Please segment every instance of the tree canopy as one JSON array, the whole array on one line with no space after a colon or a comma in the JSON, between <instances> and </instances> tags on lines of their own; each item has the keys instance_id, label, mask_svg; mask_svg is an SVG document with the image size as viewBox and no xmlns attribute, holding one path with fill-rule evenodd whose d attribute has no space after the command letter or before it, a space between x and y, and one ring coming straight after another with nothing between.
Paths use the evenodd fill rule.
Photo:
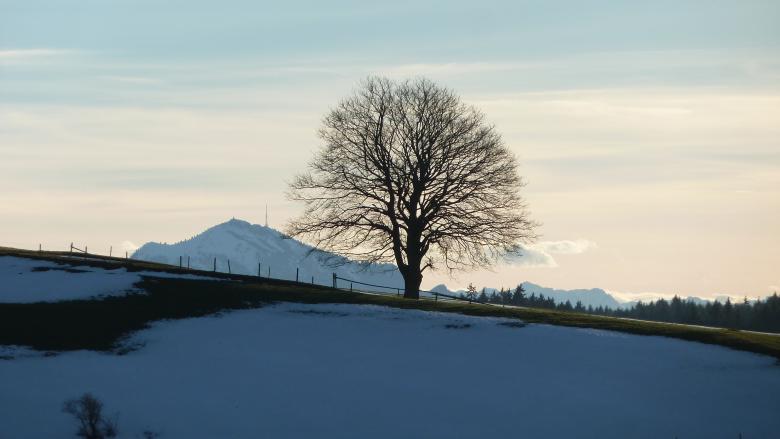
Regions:
<instances>
[{"instance_id":1,"label":"tree canopy","mask_svg":"<svg viewBox=\"0 0 780 439\"><path fill-rule=\"evenodd\" d=\"M361 83L352 96L343 100L325 116L319 134L324 143L310 163L308 172L298 176L290 185L289 198L305 203L304 213L288 225L289 235L307 238L320 248L362 261L396 263L405 281L405 297L417 298L424 270L442 268L450 270L490 266L505 254L518 251L520 244L533 240L535 223L531 220L520 191L524 183L518 172L517 160L504 143L501 136L479 110L462 102L454 92L425 79L396 82L384 78L370 77Z\"/></svg>"}]
</instances>

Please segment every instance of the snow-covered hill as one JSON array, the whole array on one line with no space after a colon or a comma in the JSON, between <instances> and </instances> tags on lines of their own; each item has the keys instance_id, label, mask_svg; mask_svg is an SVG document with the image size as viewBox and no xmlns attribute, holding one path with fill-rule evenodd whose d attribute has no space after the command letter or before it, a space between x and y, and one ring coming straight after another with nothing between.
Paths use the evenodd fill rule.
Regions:
<instances>
[{"instance_id":1,"label":"snow-covered hill","mask_svg":"<svg viewBox=\"0 0 780 439\"><path fill-rule=\"evenodd\" d=\"M0 303L22 303L51 302L100 298L111 296L120 296L137 291L134 285L146 277L189 279L212 279L206 277L183 274L143 271L129 272L121 266L111 269L86 265L68 265L50 261L9 256L0 256Z\"/></svg>"},{"instance_id":2,"label":"snow-covered hill","mask_svg":"<svg viewBox=\"0 0 780 439\"><path fill-rule=\"evenodd\" d=\"M186 266L188 257L192 268L211 270L216 257L218 271L228 272L228 259L232 273L258 275L258 263L262 276L267 276L270 267L270 277L281 279L295 279L297 267L300 281L310 282L313 278L316 284L331 285L334 271L340 277L373 284L403 288L403 280L395 265L384 264L367 267L363 264L347 260L329 253L320 251L312 252L312 247L289 237L272 228L254 224L238 219L234 219L215 226L190 239L174 244L148 243L139 248L131 257L135 259L178 265L180 256ZM337 261L344 263L337 266L332 265ZM340 286L347 286L348 282L342 282Z\"/></svg>"}]
</instances>

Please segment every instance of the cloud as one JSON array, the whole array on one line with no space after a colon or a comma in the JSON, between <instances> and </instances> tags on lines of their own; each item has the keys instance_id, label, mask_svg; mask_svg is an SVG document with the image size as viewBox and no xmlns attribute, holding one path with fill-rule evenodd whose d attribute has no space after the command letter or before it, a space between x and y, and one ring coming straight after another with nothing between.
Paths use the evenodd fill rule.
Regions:
<instances>
[{"instance_id":1,"label":"cloud","mask_svg":"<svg viewBox=\"0 0 780 439\"><path fill-rule=\"evenodd\" d=\"M13 49L9 50L0 50L0 59L21 58L26 58L40 56L48 56L60 54L67 51L56 49Z\"/></svg>"},{"instance_id":2,"label":"cloud","mask_svg":"<svg viewBox=\"0 0 780 439\"><path fill-rule=\"evenodd\" d=\"M128 251L126 252L133 252L139 248L139 246L132 242L128 240L124 240L121 245L123 250Z\"/></svg>"},{"instance_id":3,"label":"cloud","mask_svg":"<svg viewBox=\"0 0 780 439\"><path fill-rule=\"evenodd\" d=\"M551 254L581 254L588 250L597 248L596 243L585 239L581 239L577 240L545 241L532 245L533 248Z\"/></svg>"},{"instance_id":4,"label":"cloud","mask_svg":"<svg viewBox=\"0 0 780 439\"><path fill-rule=\"evenodd\" d=\"M744 294L716 294L694 295L688 295L679 293L661 292L638 292L638 293L605 289L606 292L620 302L625 304L628 303L641 301L645 303L662 299L669 301L676 296L683 300L691 300L697 303L702 303L702 301L717 301L724 304L728 298L733 303L742 303L747 296ZM762 300L770 295L764 296L751 296L747 301L754 302L757 298ZM778 288L770 285L769 289L773 287Z\"/></svg>"},{"instance_id":5,"label":"cloud","mask_svg":"<svg viewBox=\"0 0 780 439\"><path fill-rule=\"evenodd\" d=\"M526 57L521 60L495 61L470 60L458 62L412 63L354 66L363 69L394 77L432 76L437 79L461 80L476 76L483 81L486 74L500 81L500 75L521 75L524 84L542 86L556 84L560 89L585 88L631 84L636 85L652 83L667 85L671 83L694 85L705 82L701 72L707 72L706 80L720 82L737 78L742 82L773 84L777 81L777 58L772 52L749 49L724 51L705 49L672 50L589 51L572 54L561 54L542 57ZM571 72L578 72L576 81L572 80Z\"/></svg>"},{"instance_id":6,"label":"cloud","mask_svg":"<svg viewBox=\"0 0 780 439\"><path fill-rule=\"evenodd\" d=\"M0 65L6 66L14 64L23 64L44 59L76 53L73 50L59 49L37 48L39 49L10 49L0 50Z\"/></svg>"},{"instance_id":7,"label":"cloud","mask_svg":"<svg viewBox=\"0 0 780 439\"><path fill-rule=\"evenodd\" d=\"M505 256L505 261L511 265L529 267L557 267L558 265L552 255L542 250L539 250L531 246L521 246L521 248L515 253Z\"/></svg>"},{"instance_id":8,"label":"cloud","mask_svg":"<svg viewBox=\"0 0 780 439\"><path fill-rule=\"evenodd\" d=\"M662 298L670 301L675 295L674 293L648 292L641 292L637 293L612 290L604 290L606 292L620 302L625 303L637 301L649 302L658 300Z\"/></svg>"},{"instance_id":9,"label":"cloud","mask_svg":"<svg viewBox=\"0 0 780 439\"><path fill-rule=\"evenodd\" d=\"M150 77L134 76L104 76L100 78L108 81L124 83L130 84L147 85L159 85L163 82L159 79Z\"/></svg>"},{"instance_id":10,"label":"cloud","mask_svg":"<svg viewBox=\"0 0 780 439\"><path fill-rule=\"evenodd\" d=\"M362 69L367 70L376 70L384 75L392 77L413 77L422 75L431 76L447 76L477 74L491 72L499 72L514 71L530 67L536 65L531 63L509 62L453 62L449 63L418 63L383 66L376 68L367 66Z\"/></svg>"},{"instance_id":11,"label":"cloud","mask_svg":"<svg viewBox=\"0 0 780 439\"><path fill-rule=\"evenodd\" d=\"M566 255L581 254L589 250L597 248L596 242L583 239L573 240L544 241L528 245L521 245L517 253L509 255L504 259L511 265L530 267L557 267L558 265L553 255L557 254Z\"/></svg>"}]
</instances>

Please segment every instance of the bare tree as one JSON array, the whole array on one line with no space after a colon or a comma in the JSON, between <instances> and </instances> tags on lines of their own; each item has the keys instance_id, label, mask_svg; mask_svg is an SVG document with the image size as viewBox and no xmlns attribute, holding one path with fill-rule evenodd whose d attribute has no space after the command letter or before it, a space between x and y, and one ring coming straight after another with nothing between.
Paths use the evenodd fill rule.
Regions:
<instances>
[{"instance_id":1,"label":"bare tree","mask_svg":"<svg viewBox=\"0 0 780 439\"><path fill-rule=\"evenodd\" d=\"M469 283L465 293L465 297L470 301L472 301L476 300L477 296L478 296L477 289L472 283Z\"/></svg>"},{"instance_id":2,"label":"bare tree","mask_svg":"<svg viewBox=\"0 0 780 439\"><path fill-rule=\"evenodd\" d=\"M524 183L518 173L516 160L492 125L487 124L482 113L473 107L462 103L455 93L426 79L398 82L371 76L362 83L352 96L342 101L325 116L319 135L324 144L310 164L308 172L297 177L290 185L289 198L305 203L305 212L288 226L289 235L307 238L320 248L367 262L395 262L405 281L405 298L417 298L425 269L445 268L451 270L490 266L506 253L518 251L519 244L533 240L535 223L529 219L526 206L519 192Z\"/></svg>"},{"instance_id":3,"label":"bare tree","mask_svg":"<svg viewBox=\"0 0 780 439\"><path fill-rule=\"evenodd\" d=\"M118 432L117 421L114 419L105 418L103 414L103 403L90 393L86 393L77 399L71 399L64 402L62 411L75 417L79 424L79 428L77 432L77 436L87 439L100 439L117 437Z\"/></svg>"}]
</instances>

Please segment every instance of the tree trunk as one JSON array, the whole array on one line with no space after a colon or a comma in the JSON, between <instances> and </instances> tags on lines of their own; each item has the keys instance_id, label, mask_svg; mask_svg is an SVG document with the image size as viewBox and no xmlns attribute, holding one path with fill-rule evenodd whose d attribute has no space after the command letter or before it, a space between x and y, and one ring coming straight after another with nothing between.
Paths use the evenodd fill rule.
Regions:
<instances>
[{"instance_id":1,"label":"tree trunk","mask_svg":"<svg viewBox=\"0 0 780 439\"><path fill-rule=\"evenodd\" d=\"M405 273L402 273L404 278L405 287L404 294L404 298L411 299L419 299L419 290L421 282L423 277L420 271L419 263L417 267L408 266Z\"/></svg>"}]
</instances>

